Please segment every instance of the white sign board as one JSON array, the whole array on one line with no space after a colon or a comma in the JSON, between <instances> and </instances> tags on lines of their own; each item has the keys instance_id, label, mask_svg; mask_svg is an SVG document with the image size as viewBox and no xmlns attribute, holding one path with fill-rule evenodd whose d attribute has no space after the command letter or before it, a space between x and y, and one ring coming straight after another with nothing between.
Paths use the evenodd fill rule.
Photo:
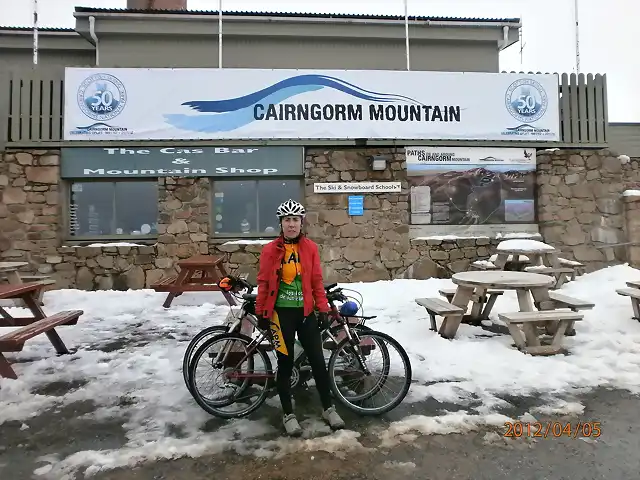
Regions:
<instances>
[{"instance_id":1,"label":"white sign board","mask_svg":"<svg viewBox=\"0 0 640 480\"><path fill-rule=\"evenodd\" d=\"M478 231L490 228L500 229L499 225L533 225L536 220L536 149L529 148L444 147L419 146L405 148L408 185L411 192L411 225L445 225L468 229L474 226Z\"/></svg>"},{"instance_id":2,"label":"white sign board","mask_svg":"<svg viewBox=\"0 0 640 480\"><path fill-rule=\"evenodd\" d=\"M314 183L314 193L324 194L325 193L397 193L401 192L401 182L351 182L347 183L335 182L329 183Z\"/></svg>"},{"instance_id":3,"label":"white sign board","mask_svg":"<svg viewBox=\"0 0 640 480\"><path fill-rule=\"evenodd\" d=\"M65 74L64 140L164 140L329 139L460 140L559 141L559 100L557 75L408 71L384 71L223 69L67 68Z\"/></svg>"}]
</instances>

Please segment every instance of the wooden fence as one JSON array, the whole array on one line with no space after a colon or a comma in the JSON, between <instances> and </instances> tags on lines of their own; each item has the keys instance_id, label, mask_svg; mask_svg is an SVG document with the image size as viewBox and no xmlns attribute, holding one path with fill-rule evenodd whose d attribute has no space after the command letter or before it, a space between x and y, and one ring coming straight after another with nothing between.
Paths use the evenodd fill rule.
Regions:
<instances>
[{"instance_id":1,"label":"wooden fence","mask_svg":"<svg viewBox=\"0 0 640 480\"><path fill-rule=\"evenodd\" d=\"M31 70L0 72L0 150L4 147L15 148L54 147L66 144L63 140L64 82L64 71L60 69L47 69L38 68ZM600 148L607 146L608 125L606 75L565 74L559 75L558 93L560 105L560 124L561 140L553 145L557 147L577 147ZM538 142L542 146L550 144ZM522 142L529 144L536 142Z\"/></svg>"}]
</instances>

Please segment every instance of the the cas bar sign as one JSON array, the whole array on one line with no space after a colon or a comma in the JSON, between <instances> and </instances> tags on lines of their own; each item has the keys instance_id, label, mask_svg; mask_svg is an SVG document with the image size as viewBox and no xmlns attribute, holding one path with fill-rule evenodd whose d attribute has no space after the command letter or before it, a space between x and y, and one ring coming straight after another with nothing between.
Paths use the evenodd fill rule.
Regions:
<instances>
[{"instance_id":1,"label":"the cas bar sign","mask_svg":"<svg viewBox=\"0 0 640 480\"><path fill-rule=\"evenodd\" d=\"M339 182L333 182L329 183L314 183L314 193L324 194L327 193L401 193L401 182L349 182L345 183Z\"/></svg>"}]
</instances>

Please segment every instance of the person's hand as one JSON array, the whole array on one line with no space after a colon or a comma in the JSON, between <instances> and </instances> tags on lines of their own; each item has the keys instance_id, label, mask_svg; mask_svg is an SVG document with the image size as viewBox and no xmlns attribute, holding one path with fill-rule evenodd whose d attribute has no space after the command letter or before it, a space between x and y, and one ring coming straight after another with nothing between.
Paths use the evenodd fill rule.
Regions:
<instances>
[{"instance_id":1,"label":"person's hand","mask_svg":"<svg viewBox=\"0 0 640 480\"><path fill-rule=\"evenodd\" d=\"M271 322L270 319L260 316L258 318L258 327L262 330L270 330L270 326Z\"/></svg>"},{"instance_id":2,"label":"person's hand","mask_svg":"<svg viewBox=\"0 0 640 480\"><path fill-rule=\"evenodd\" d=\"M328 328L329 328L330 325L327 312L318 312L317 314L318 326L320 330L324 330Z\"/></svg>"}]
</instances>

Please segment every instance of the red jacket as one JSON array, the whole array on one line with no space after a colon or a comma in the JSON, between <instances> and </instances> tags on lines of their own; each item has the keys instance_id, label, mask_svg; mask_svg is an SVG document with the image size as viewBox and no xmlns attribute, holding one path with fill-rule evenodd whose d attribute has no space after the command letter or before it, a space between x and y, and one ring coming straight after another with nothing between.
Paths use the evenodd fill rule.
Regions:
<instances>
[{"instance_id":1,"label":"red jacket","mask_svg":"<svg viewBox=\"0 0 640 480\"><path fill-rule=\"evenodd\" d=\"M285 252L284 245L284 240L282 236L265 245L260 256L259 271L257 277L258 292L256 302L256 315L266 318L271 318L274 310L280 284L281 270ZM322 272L317 244L311 240L302 235L298 243L298 250L302 267L302 287L304 310L304 316L311 315L315 305L320 312L329 312L330 309L324 287Z\"/></svg>"}]
</instances>

